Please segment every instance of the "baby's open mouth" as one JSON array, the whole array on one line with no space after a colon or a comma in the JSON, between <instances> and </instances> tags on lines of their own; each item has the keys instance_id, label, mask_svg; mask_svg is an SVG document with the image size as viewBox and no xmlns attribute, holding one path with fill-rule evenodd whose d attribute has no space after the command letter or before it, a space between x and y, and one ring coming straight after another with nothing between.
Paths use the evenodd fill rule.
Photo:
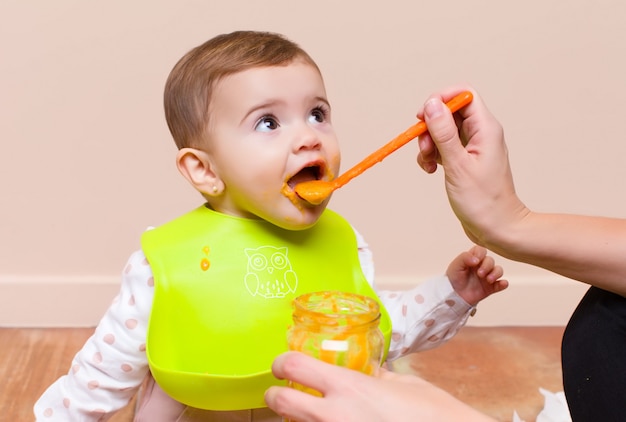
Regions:
<instances>
[{"instance_id":1,"label":"baby's open mouth","mask_svg":"<svg viewBox=\"0 0 626 422\"><path fill-rule=\"evenodd\" d=\"M320 180L323 175L323 166L320 164L316 164L314 165L306 166L293 176L287 181L287 185L292 189L298 184L301 183L314 180Z\"/></svg>"}]
</instances>

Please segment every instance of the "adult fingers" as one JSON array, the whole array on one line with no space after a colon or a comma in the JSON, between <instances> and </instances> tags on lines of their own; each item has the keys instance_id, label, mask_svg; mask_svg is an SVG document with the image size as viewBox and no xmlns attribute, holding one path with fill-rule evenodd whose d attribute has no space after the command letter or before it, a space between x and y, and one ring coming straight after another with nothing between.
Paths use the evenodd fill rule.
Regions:
<instances>
[{"instance_id":1,"label":"adult fingers","mask_svg":"<svg viewBox=\"0 0 626 422\"><path fill-rule=\"evenodd\" d=\"M418 141L419 151L417 157L417 162L420 167L428 173L434 173L437 169L439 162L439 155L437 149L428 132L427 132L419 136Z\"/></svg>"},{"instance_id":2,"label":"adult fingers","mask_svg":"<svg viewBox=\"0 0 626 422\"><path fill-rule=\"evenodd\" d=\"M264 399L269 408L270 408L280 415L290 419L304 421L314 421L321 420L316 414L321 408L321 399L310 394L287 387L271 386L265 393Z\"/></svg>"},{"instance_id":3,"label":"adult fingers","mask_svg":"<svg viewBox=\"0 0 626 422\"><path fill-rule=\"evenodd\" d=\"M299 352L290 351L279 355L274 361L272 367L272 371L275 376L280 379L287 379L314 389L324 394L328 392L330 388L335 387L340 383L352 382L350 380L356 376L366 376L357 372L324 362Z\"/></svg>"},{"instance_id":4,"label":"adult fingers","mask_svg":"<svg viewBox=\"0 0 626 422\"><path fill-rule=\"evenodd\" d=\"M442 164L460 159L466 152L461 141L456 123L450 111L445 105L441 99L432 96L424 105L424 112L423 116L428 128L430 136L441 156Z\"/></svg>"}]
</instances>

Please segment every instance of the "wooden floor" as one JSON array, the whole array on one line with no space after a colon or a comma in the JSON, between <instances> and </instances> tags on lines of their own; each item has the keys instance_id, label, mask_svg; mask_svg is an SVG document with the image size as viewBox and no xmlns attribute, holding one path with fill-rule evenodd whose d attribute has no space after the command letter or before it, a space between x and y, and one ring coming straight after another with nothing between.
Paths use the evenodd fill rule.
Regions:
<instances>
[{"instance_id":1,"label":"wooden floor","mask_svg":"<svg viewBox=\"0 0 626 422\"><path fill-rule=\"evenodd\" d=\"M35 402L47 387L63 374L67 373L72 359L75 354L92 334L94 328L56 328L36 329L0 328L0 386L0 408L2 412L0 420L13 421L30 421L34 420L32 409ZM111 421L132 421L132 406L118 413Z\"/></svg>"},{"instance_id":2,"label":"wooden floor","mask_svg":"<svg viewBox=\"0 0 626 422\"><path fill-rule=\"evenodd\" d=\"M454 339L437 349L408 356L396 361L395 367L398 371L418 374L440 386L475 407L502 421L511 422L514 409L527 422L533 422L543 406L543 398L537 390L541 387L555 392L561 390L560 353L560 341L563 331L563 327L465 327ZM44 390L57 378L67 372L72 358L92 332L92 328L53 329L32 329L0 328L0 408L2 412L0 419L8 421L33 421L32 406ZM132 421L132 404L110 420L117 422Z\"/></svg>"},{"instance_id":3,"label":"wooden floor","mask_svg":"<svg viewBox=\"0 0 626 422\"><path fill-rule=\"evenodd\" d=\"M404 357L394 363L394 369L399 372L416 374L434 383L474 407L500 421L511 422L514 410L525 422L533 422L544 407L545 400L539 391L539 387L552 392L563 391L560 356L560 345L564 327L493 327L487 328L465 327L449 342L438 348Z\"/></svg>"}]
</instances>

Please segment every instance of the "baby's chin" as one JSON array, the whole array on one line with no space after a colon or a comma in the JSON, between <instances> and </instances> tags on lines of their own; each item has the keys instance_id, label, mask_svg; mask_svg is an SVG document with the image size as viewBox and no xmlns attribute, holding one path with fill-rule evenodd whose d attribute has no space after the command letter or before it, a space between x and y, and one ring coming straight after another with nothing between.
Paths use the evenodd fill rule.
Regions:
<instances>
[{"instance_id":1,"label":"baby's chin","mask_svg":"<svg viewBox=\"0 0 626 422\"><path fill-rule=\"evenodd\" d=\"M318 221L326 207L326 203L315 207L308 207L300 209L297 209L289 215L282 216L281 218L272 219L268 219L269 222L283 229L295 231L305 230L314 226Z\"/></svg>"}]
</instances>

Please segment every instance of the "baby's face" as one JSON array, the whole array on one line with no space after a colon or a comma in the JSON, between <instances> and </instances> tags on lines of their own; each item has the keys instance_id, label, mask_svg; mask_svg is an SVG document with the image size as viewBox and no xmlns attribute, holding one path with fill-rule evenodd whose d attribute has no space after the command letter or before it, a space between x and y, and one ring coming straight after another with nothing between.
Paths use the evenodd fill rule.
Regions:
<instances>
[{"instance_id":1,"label":"baby's face","mask_svg":"<svg viewBox=\"0 0 626 422\"><path fill-rule=\"evenodd\" d=\"M215 208L221 212L242 217L265 219L278 226L290 229L303 229L315 223L325 208L328 200L315 207L300 199L293 193L293 186L299 182L315 179L329 180L335 177L339 169L340 157L338 143L330 118L330 109L321 75L315 67L301 60L297 60L287 65L255 68L231 75L218 82L215 87L210 107L209 148L214 170L224 183L225 189Z\"/></svg>"}]
</instances>

